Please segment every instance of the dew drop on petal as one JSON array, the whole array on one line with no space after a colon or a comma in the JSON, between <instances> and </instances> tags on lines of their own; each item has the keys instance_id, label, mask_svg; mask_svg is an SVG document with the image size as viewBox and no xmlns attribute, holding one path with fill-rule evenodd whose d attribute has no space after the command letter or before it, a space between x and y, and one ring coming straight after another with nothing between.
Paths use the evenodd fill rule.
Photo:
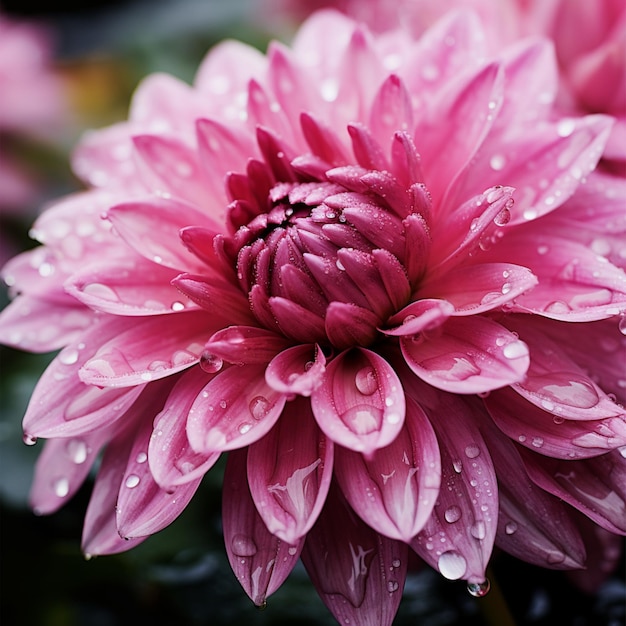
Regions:
<instances>
[{"instance_id":1,"label":"dew drop on petal","mask_svg":"<svg viewBox=\"0 0 626 626\"><path fill-rule=\"evenodd\" d=\"M474 597L483 597L489 592L490 588L490 581L486 578L484 582L478 583L468 583L467 588L468 592Z\"/></svg>"},{"instance_id":2,"label":"dew drop on petal","mask_svg":"<svg viewBox=\"0 0 626 626\"><path fill-rule=\"evenodd\" d=\"M463 464L462 460L458 459L457 459L453 461L453 468L456 473L459 474L462 472L463 468Z\"/></svg>"},{"instance_id":3,"label":"dew drop on petal","mask_svg":"<svg viewBox=\"0 0 626 626\"><path fill-rule=\"evenodd\" d=\"M462 513L460 507L453 505L446 509L444 516L445 520L449 523L453 523L457 521L461 518Z\"/></svg>"},{"instance_id":4,"label":"dew drop on petal","mask_svg":"<svg viewBox=\"0 0 626 626\"><path fill-rule=\"evenodd\" d=\"M52 485L55 495L62 498L68 495L70 486L67 478L63 477L55 480Z\"/></svg>"},{"instance_id":5,"label":"dew drop on petal","mask_svg":"<svg viewBox=\"0 0 626 626\"><path fill-rule=\"evenodd\" d=\"M491 168L496 171L502 170L506 166L506 161L505 157L501 154L494 154L491 158L489 163Z\"/></svg>"},{"instance_id":6,"label":"dew drop on petal","mask_svg":"<svg viewBox=\"0 0 626 626\"><path fill-rule=\"evenodd\" d=\"M373 367L367 366L358 371L355 378L355 384L360 393L368 396L373 394L378 388L378 383Z\"/></svg>"},{"instance_id":7,"label":"dew drop on petal","mask_svg":"<svg viewBox=\"0 0 626 626\"><path fill-rule=\"evenodd\" d=\"M68 456L73 462L77 464L81 464L85 462L87 458L88 453L88 449L86 444L83 440L79 439L70 439L66 444L66 451Z\"/></svg>"},{"instance_id":8,"label":"dew drop on petal","mask_svg":"<svg viewBox=\"0 0 626 626\"><path fill-rule=\"evenodd\" d=\"M480 454L480 448L476 445L468 445L465 449L465 453L468 458L473 459L479 456Z\"/></svg>"},{"instance_id":9,"label":"dew drop on petal","mask_svg":"<svg viewBox=\"0 0 626 626\"><path fill-rule=\"evenodd\" d=\"M125 486L129 488L133 488L137 486L140 482L140 477L134 474L130 474L127 478L125 482Z\"/></svg>"},{"instance_id":10,"label":"dew drop on petal","mask_svg":"<svg viewBox=\"0 0 626 626\"><path fill-rule=\"evenodd\" d=\"M23 441L26 445L31 446L35 445L37 442L37 437L28 434L24 434L23 437Z\"/></svg>"},{"instance_id":11,"label":"dew drop on petal","mask_svg":"<svg viewBox=\"0 0 626 626\"><path fill-rule=\"evenodd\" d=\"M476 539L481 540L485 538L486 534L486 529L485 522L479 519L476 523L471 526L470 531L471 535Z\"/></svg>"},{"instance_id":12,"label":"dew drop on petal","mask_svg":"<svg viewBox=\"0 0 626 626\"><path fill-rule=\"evenodd\" d=\"M255 420L259 420L265 417L268 413L270 405L268 399L261 395L255 397L250 401L249 405L249 409L252 416Z\"/></svg>"},{"instance_id":13,"label":"dew drop on petal","mask_svg":"<svg viewBox=\"0 0 626 626\"><path fill-rule=\"evenodd\" d=\"M250 431L251 427L252 429L252 424L248 422L244 422L239 425L238 430L241 435L243 435Z\"/></svg>"},{"instance_id":14,"label":"dew drop on petal","mask_svg":"<svg viewBox=\"0 0 626 626\"><path fill-rule=\"evenodd\" d=\"M58 358L59 362L65 365L70 365L75 364L78 360L78 350L67 350L60 353Z\"/></svg>"},{"instance_id":15,"label":"dew drop on petal","mask_svg":"<svg viewBox=\"0 0 626 626\"><path fill-rule=\"evenodd\" d=\"M515 359L526 356L528 352L526 345L522 341L518 340L513 342L506 345L503 350L503 354L506 358L511 359Z\"/></svg>"},{"instance_id":16,"label":"dew drop on petal","mask_svg":"<svg viewBox=\"0 0 626 626\"><path fill-rule=\"evenodd\" d=\"M462 577L465 573L467 568L467 564L465 559L462 555L455 551L447 551L440 555L438 562L438 568L441 574L446 578L450 580L456 580Z\"/></svg>"},{"instance_id":17,"label":"dew drop on petal","mask_svg":"<svg viewBox=\"0 0 626 626\"><path fill-rule=\"evenodd\" d=\"M241 534L235 534L231 541L231 550L236 556L245 557L249 557L255 555L257 551L257 546L251 538Z\"/></svg>"},{"instance_id":18,"label":"dew drop on petal","mask_svg":"<svg viewBox=\"0 0 626 626\"><path fill-rule=\"evenodd\" d=\"M626 335L626 315L625 315L620 318L619 325L619 329L622 334Z\"/></svg>"},{"instance_id":19,"label":"dew drop on petal","mask_svg":"<svg viewBox=\"0 0 626 626\"><path fill-rule=\"evenodd\" d=\"M396 581L391 580L387 582L387 588L388 592L392 593L398 590L400 584Z\"/></svg>"},{"instance_id":20,"label":"dew drop on petal","mask_svg":"<svg viewBox=\"0 0 626 626\"><path fill-rule=\"evenodd\" d=\"M146 462L148 457L147 458L147 454L144 452L139 452L136 457L136 461L138 464L142 464Z\"/></svg>"},{"instance_id":21,"label":"dew drop on petal","mask_svg":"<svg viewBox=\"0 0 626 626\"><path fill-rule=\"evenodd\" d=\"M507 535L511 535L515 533L516 532L518 527L516 523L511 521L512 522L507 522L505 526L505 532Z\"/></svg>"},{"instance_id":22,"label":"dew drop on petal","mask_svg":"<svg viewBox=\"0 0 626 626\"><path fill-rule=\"evenodd\" d=\"M199 364L201 368L208 373L216 373L222 368L223 364L223 359L218 356L213 354L206 350L201 353Z\"/></svg>"}]
</instances>

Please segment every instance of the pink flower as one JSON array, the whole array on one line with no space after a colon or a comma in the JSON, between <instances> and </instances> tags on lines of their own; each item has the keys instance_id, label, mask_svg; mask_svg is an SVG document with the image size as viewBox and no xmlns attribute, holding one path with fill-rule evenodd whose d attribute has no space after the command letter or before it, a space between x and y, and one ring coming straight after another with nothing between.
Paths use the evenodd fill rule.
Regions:
<instances>
[{"instance_id":1,"label":"pink flower","mask_svg":"<svg viewBox=\"0 0 626 626\"><path fill-rule=\"evenodd\" d=\"M494 546L549 569L581 569L589 562L596 583L603 574L597 545L615 549L625 531L626 435L624 359L626 339L617 326L626 309L626 180L595 170L613 124L605 115L553 119L558 72L550 43L535 38L490 57L476 17L466 12L448 16L417 41L399 31L376 36L336 12L319 12L302 25L291 48L273 42L266 56L240 43L224 42L208 53L192 88L166 75L151 75L136 91L128 122L87 135L75 153L74 169L92 188L62 200L41 215L32 233L44 245L11 261L3 272L16 297L0 316L0 337L8 345L41 352L62 349L38 382L23 422L27 441L47 438L36 469L31 501L39 513L52 513L77 491L99 453L103 453L85 521L82 549L90 555L127 550L176 519L220 455L228 452L223 495L224 540L233 570L253 602L263 604L301 558L320 595L340 623L391 624L400 600L410 549L448 579L465 579L476 596L488 590L485 571Z\"/></svg>"}]
</instances>

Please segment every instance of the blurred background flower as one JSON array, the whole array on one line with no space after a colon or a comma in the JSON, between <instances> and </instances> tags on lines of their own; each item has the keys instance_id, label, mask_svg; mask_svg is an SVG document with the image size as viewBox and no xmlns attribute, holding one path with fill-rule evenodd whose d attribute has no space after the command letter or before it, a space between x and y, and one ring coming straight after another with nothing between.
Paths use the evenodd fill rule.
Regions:
<instances>
[{"instance_id":1,"label":"blurred background flower","mask_svg":"<svg viewBox=\"0 0 626 626\"><path fill-rule=\"evenodd\" d=\"M0 477L2 549L1 620L4 626L117 625L148 621L155 625L230 624L240 622L263 625L336 623L316 595L302 567L297 567L283 587L270 599L267 611L257 611L243 595L226 559L221 530L221 466L214 468L204 481L202 492L173 526L128 553L84 562L78 542L91 485L86 485L69 505L49 518L34 517L26 503L38 450L21 444L21 419L36 379L53 354L34 358L1 347ZM41 56L51 70L60 95L58 132L47 133L55 125L47 124L43 132L23 140L19 128L11 128L11 140L0 137L2 150L7 146L24 177L10 180L36 180L36 186L14 203L6 228L15 251L31 245L24 236L33 217L48 200L81 186L69 170L69 150L84 129L103 126L125 118L131 94L140 78L152 71L166 71L189 81L209 46L224 38L237 37L263 50L271 34L287 37L309 8L293 19L254 0L164 0L90 3L90 10L59 2L45 14L23 2L4 2L6 20L36 25L48 41ZM624 569L623 560L598 593L580 594L565 573L546 571L496 553L492 566L496 588L490 597L476 601L468 596L464 584L445 581L429 569L410 572L396 624L508 624L538 624L560 623L575 626L616 626L624 621ZM582 107L591 111L603 106L596 102ZM510 32L515 33L520 24L513 21ZM508 607L499 605L501 591ZM361 9L370 11L370 3L362 2ZM433 14L440 11L431 3Z\"/></svg>"}]
</instances>

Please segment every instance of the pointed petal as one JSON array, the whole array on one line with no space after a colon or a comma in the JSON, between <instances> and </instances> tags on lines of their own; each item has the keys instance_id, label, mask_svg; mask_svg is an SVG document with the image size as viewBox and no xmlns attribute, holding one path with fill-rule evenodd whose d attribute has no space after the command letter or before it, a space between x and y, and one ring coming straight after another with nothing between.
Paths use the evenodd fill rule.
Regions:
<instances>
[{"instance_id":1,"label":"pointed petal","mask_svg":"<svg viewBox=\"0 0 626 626\"><path fill-rule=\"evenodd\" d=\"M248 482L255 505L269 531L287 543L293 545L306 535L319 515L325 500L332 476L334 446L322 433L314 420L308 399L299 398L288 404L280 421L264 438L250 446L248 453Z\"/></svg>"},{"instance_id":2,"label":"pointed petal","mask_svg":"<svg viewBox=\"0 0 626 626\"><path fill-rule=\"evenodd\" d=\"M455 315L472 315L495 309L511 301L521 294L531 289L539 282L529 269L517 265L502 263L482 263L473 265L455 267L450 271L431 280L426 279L421 285L416 298L438 298L449 301L455 308Z\"/></svg>"},{"instance_id":3,"label":"pointed petal","mask_svg":"<svg viewBox=\"0 0 626 626\"><path fill-rule=\"evenodd\" d=\"M528 477L517 447L492 425L487 418L481 422L481 431L488 445L497 472L499 487L498 494L500 505L496 545L521 560L552 569L575 569L585 566L585 547L579 530L573 520L570 509L561 501L545 491L536 487Z\"/></svg>"},{"instance_id":4,"label":"pointed petal","mask_svg":"<svg viewBox=\"0 0 626 626\"><path fill-rule=\"evenodd\" d=\"M225 546L231 567L243 589L257 606L263 606L267 598L279 588L297 563L304 542L301 540L294 545L289 545L268 531L256 508L247 484L247 451L243 449L229 452L224 478L222 513Z\"/></svg>"},{"instance_id":5,"label":"pointed petal","mask_svg":"<svg viewBox=\"0 0 626 626\"><path fill-rule=\"evenodd\" d=\"M184 416L188 415L193 403L211 376L198 367L194 367L183 374L168 397L162 411L156 416L153 429L148 446L147 454L150 471L157 484L163 489L171 493L174 487L188 483L202 477L217 461L221 454L217 453L202 454L194 451L188 441Z\"/></svg>"},{"instance_id":6,"label":"pointed petal","mask_svg":"<svg viewBox=\"0 0 626 626\"><path fill-rule=\"evenodd\" d=\"M481 583L485 581L485 571L492 552L497 527L498 513L498 487L496 475L487 446L477 426L473 412L481 410L462 399L448 394L438 393L439 405L435 408L427 407L427 413L439 439L442 472L441 484L446 486L441 489L433 512L422 531L414 538L410 545L424 560L448 579L464 579L471 583Z\"/></svg>"},{"instance_id":7,"label":"pointed petal","mask_svg":"<svg viewBox=\"0 0 626 626\"><path fill-rule=\"evenodd\" d=\"M597 456L615 448L626 445L626 416L619 416L600 420L578 421L563 418L555 411L550 412L532 404L511 389L503 389L492 392L484 401L488 410L498 427L512 439L524 446L547 456L570 460Z\"/></svg>"},{"instance_id":8,"label":"pointed petal","mask_svg":"<svg viewBox=\"0 0 626 626\"><path fill-rule=\"evenodd\" d=\"M332 344L340 350L355 345L369 345L375 338L377 333L376 329L381 320L377 315L370 310L347 302L341 302L333 301L328 307L325 321L326 335Z\"/></svg>"},{"instance_id":9,"label":"pointed petal","mask_svg":"<svg viewBox=\"0 0 626 626\"><path fill-rule=\"evenodd\" d=\"M398 76L391 74L386 79L381 86L375 97L371 107L369 127L381 145L386 146L397 131L411 131L413 127L413 105L411 97L402 81Z\"/></svg>"},{"instance_id":10,"label":"pointed petal","mask_svg":"<svg viewBox=\"0 0 626 626\"><path fill-rule=\"evenodd\" d=\"M33 481L29 497L29 501L36 514L41 515L52 513L68 502L82 485L90 470L100 450L110 438L112 428L95 430L79 437L56 438L46 441L43 449L37 460Z\"/></svg>"},{"instance_id":11,"label":"pointed petal","mask_svg":"<svg viewBox=\"0 0 626 626\"><path fill-rule=\"evenodd\" d=\"M378 534L366 525L349 507L338 487L332 486L327 503L315 525L309 533L302 554L302 561L321 598L339 623L354 623L363 626L391 626L399 606L406 576L408 554L407 545Z\"/></svg>"},{"instance_id":12,"label":"pointed petal","mask_svg":"<svg viewBox=\"0 0 626 626\"><path fill-rule=\"evenodd\" d=\"M322 338L325 338L326 334L324 324L324 319L306 308L288 299L280 297L271 297L269 300L269 307L281 331L286 335L301 343L314 343ZM256 285L252 292L252 298L260 296L260 286ZM271 321L268 325L272 326ZM256 309L253 308L256 314Z\"/></svg>"},{"instance_id":13,"label":"pointed petal","mask_svg":"<svg viewBox=\"0 0 626 626\"><path fill-rule=\"evenodd\" d=\"M66 291L84 304L95 310L118 315L131 315L136 316L162 314L197 307L193 302L179 292L169 283L178 273L174 270L160 266L141 257L129 256L125 258L107 261L106 265L99 263L85 267L74 273L65 284Z\"/></svg>"},{"instance_id":14,"label":"pointed petal","mask_svg":"<svg viewBox=\"0 0 626 626\"><path fill-rule=\"evenodd\" d=\"M387 323L390 328L380 330L385 334L393 336L409 336L414 337L422 332L432 330L444 323L454 312L454 308L452 304L444 300L428 299L420 299L409 304L389 319Z\"/></svg>"},{"instance_id":15,"label":"pointed petal","mask_svg":"<svg viewBox=\"0 0 626 626\"><path fill-rule=\"evenodd\" d=\"M421 408L414 400L407 398L407 412L403 429L391 444L375 451L370 459L341 446L337 448L335 462L335 474L342 491L354 511L373 529L388 537L408 542L422 529L432 511L438 496L441 477L440 455L436 437L428 419Z\"/></svg>"},{"instance_id":16,"label":"pointed petal","mask_svg":"<svg viewBox=\"0 0 626 626\"><path fill-rule=\"evenodd\" d=\"M168 376L187 368L199 361L207 335L216 324L215 316L199 311L143 318L122 329L116 337L104 343L90 359L81 368L79 374L83 382L100 386L133 386Z\"/></svg>"},{"instance_id":17,"label":"pointed petal","mask_svg":"<svg viewBox=\"0 0 626 626\"><path fill-rule=\"evenodd\" d=\"M267 383L275 390L285 394L296 394L308 397L322 383L325 370L326 359L319 346L302 345L292 347L284 350L274 357L267 367L265 374Z\"/></svg>"},{"instance_id":18,"label":"pointed petal","mask_svg":"<svg viewBox=\"0 0 626 626\"><path fill-rule=\"evenodd\" d=\"M527 346L514 334L492 320L478 316L450 318L436 329L432 336L425 332L415 338L401 337L402 352L409 367L421 378L430 384L443 390L463 394L484 392L511 384L522 379L529 366L529 358Z\"/></svg>"},{"instance_id":19,"label":"pointed petal","mask_svg":"<svg viewBox=\"0 0 626 626\"><path fill-rule=\"evenodd\" d=\"M355 348L339 354L326 366L326 374L322 385L313 391L311 398L313 413L321 428L330 439L343 446L367 455L393 441L400 431L405 417L405 401L401 383L392 367L379 355L363 348Z\"/></svg>"},{"instance_id":20,"label":"pointed petal","mask_svg":"<svg viewBox=\"0 0 626 626\"><path fill-rule=\"evenodd\" d=\"M566 461L535 455L522 449L522 456L528 474L537 485L579 510L602 527L612 533L626 534L626 464L620 451L616 450L594 458L572 461Z\"/></svg>"},{"instance_id":21,"label":"pointed petal","mask_svg":"<svg viewBox=\"0 0 626 626\"><path fill-rule=\"evenodd\" d=\"M231 366L218 373L204 388L193 404L188 417L187 432L192 448L201 453L206 453L231 450L251 444L266 434L278 420L285 404L286 398L265 383L265 365L250 364L241 366Z\"/></svg>"}]
</instances>

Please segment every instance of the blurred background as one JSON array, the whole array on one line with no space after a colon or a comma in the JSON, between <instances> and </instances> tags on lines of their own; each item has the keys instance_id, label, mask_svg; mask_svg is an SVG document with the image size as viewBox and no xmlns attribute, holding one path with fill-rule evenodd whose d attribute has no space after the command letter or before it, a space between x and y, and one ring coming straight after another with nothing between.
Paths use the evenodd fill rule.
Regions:
<instances>
[{"instance_id":1,"label":"blurred background","mask_svg":"<svg viewBox=\"0 0 626 626\"><path fill-rule=\"evenodd\" d=\"M62 511L47 517L36 517L28 507L28 493L34 465L42 444L30 447L22 443L21 420L34 384L53 355L30 355L0 347L0 625L5 626L118 626L149 622L153 626L287 625L322 626L336 623L316 594L302 567L297 567L282 588L269 599L266 610L257 610L239 587L225 557L220 526L221 466L212 469L190 506L174 524L130 552L86 561L80 551L82 520L89 497L88 483ZM9 90L0 90L0 187L13 190L0 201L0 262L34 245L28 237L29 226L49 200L81 188L68 167L71 150L83 131L125 119L130 97L139 80L150 72L164 71L190 82L200 61L212 45L223 38L237 38L264 50L270 37L288 40L297 26L287 18L266 11L266 4L253 0L92 0L90 4L57 0L43 13L39 2L11 0L0 4L0 77L16 63L31 61L30 85L51 81L49 95L40 102L34 93L20 93L26 103L8 112ZM448 582L427 568L410 572L396 625L447 626L561 625L566 626L623 626L625 622L625 567L623 562L595 596L581 593L564 573L541 570L496 552L491 573L494 590L480 601L469 596L462 581ZM8 51L8 21L33 30L30 47ZM0 309L8 302L5 288L0 289ZM31 122L25 119L32 105Z\"/></svg>"}]
</instances>

